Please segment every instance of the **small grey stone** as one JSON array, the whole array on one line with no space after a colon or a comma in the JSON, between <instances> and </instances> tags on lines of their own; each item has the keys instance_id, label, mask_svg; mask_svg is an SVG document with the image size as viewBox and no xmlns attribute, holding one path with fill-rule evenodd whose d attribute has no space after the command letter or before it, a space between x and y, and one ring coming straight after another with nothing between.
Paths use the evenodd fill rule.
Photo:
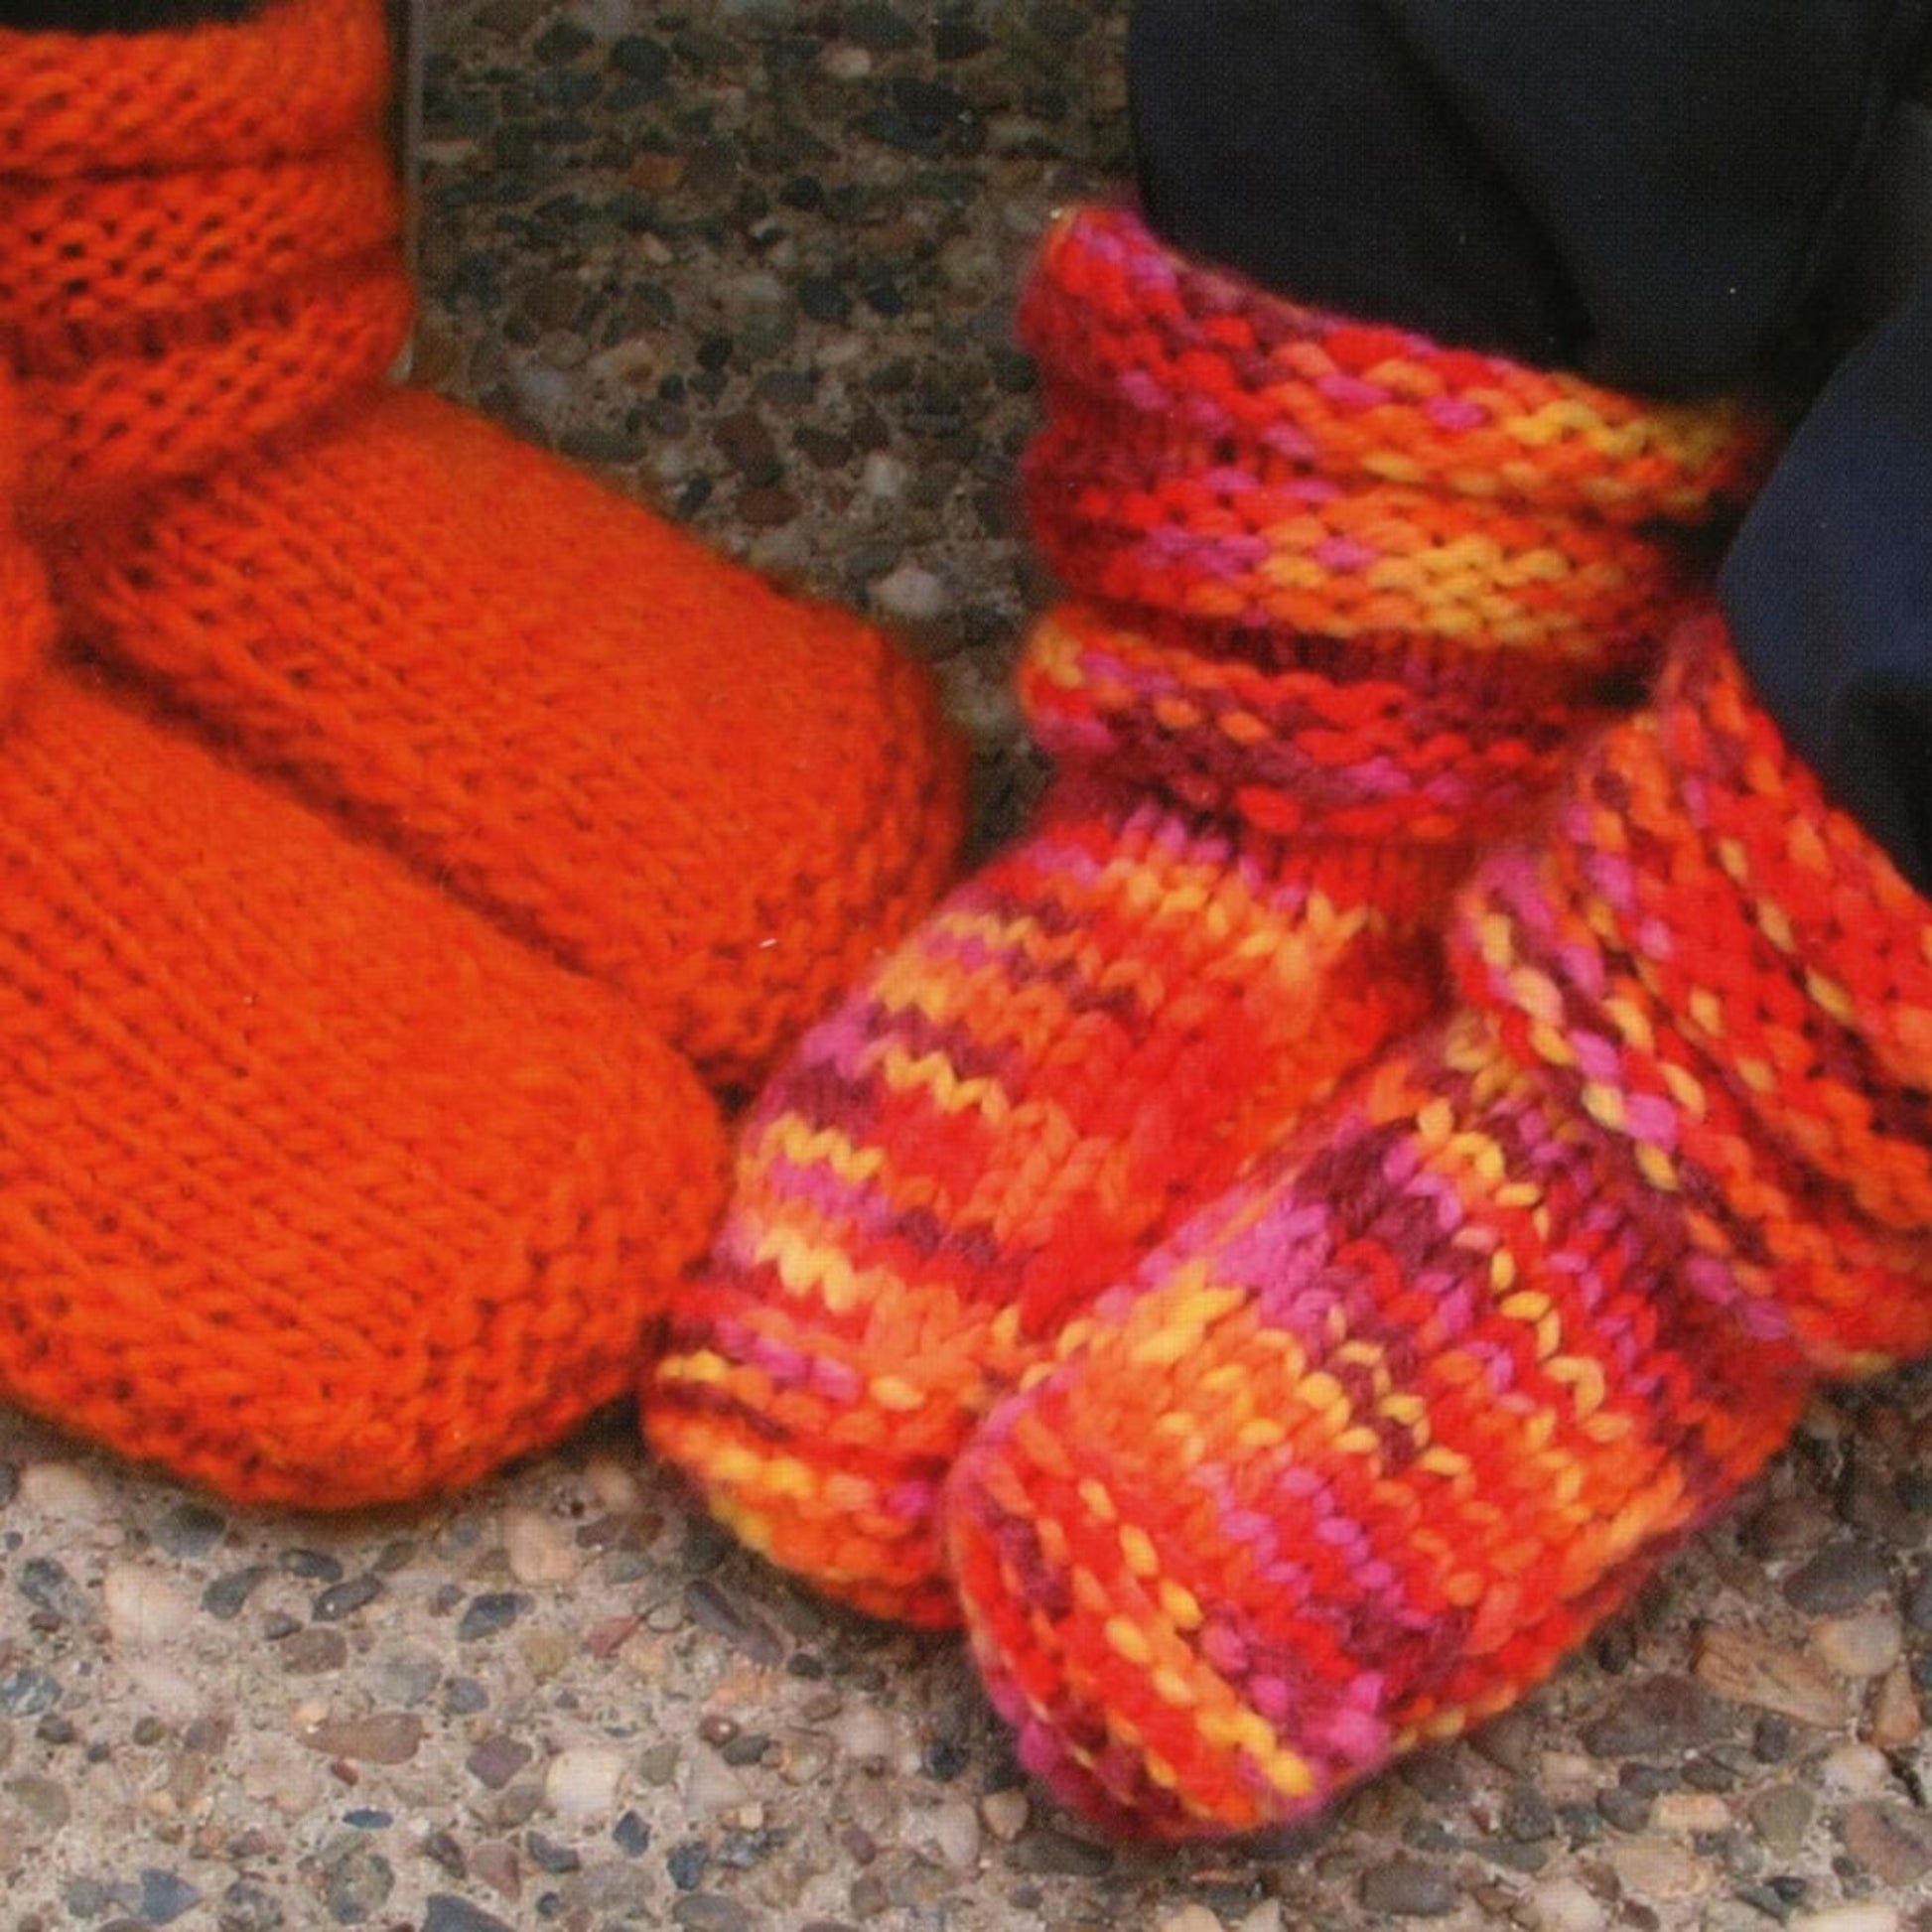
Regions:
<instances>
[{"instance_id":1,"label":"small grey stone","mask_svg":"<svg viewBox=\"0 0 1932 1932\"><path fill-rule=\"evenodd\" d=\"M1864 1542L1843 1537L1827 1545L1785 1580L1782 1591L1790 1605L1804 1613L1814 1615L1839 1613L1857 1608L1872 1596L1889 1594L1892 1580L1885 1564Z\"/></svg>"},{"instance_id":2,"label":"small grey stone","mask_svg":"<svg viewBox=\"0 0 1932 1932\"><path fill-rule=\"evenodd\" d=\"M1013 1846L1006 1861L1016 1870L1036 1875L1100 1876L1112 1868L1115 1855L1109 1848L1048 1829L1027 1834Z\"/></svg>"},{"instance_id":3,"label":"small grey stone","mask_svg":"<svg viewBox=\"0 0 1932 1932\"><path fill-rule=\"evenodd\" d=\"M451 1876L460 1879L467 1875L468 1865L462 1847L449 1831L440 1829L429 1833L421 1845L424 1855Z\"/></svg>"},{"instance_id":4,"label":"small grey stone","mask_svg":"<svg viewBox=\"0 0 1932 1932\"><path fill-rule=\"evenodd\" d=\"M149 1925L160 1926L170 1924L200 1903L201 1893L196 1887L173 1873L157 1867L145 1867L139 1873L141 1918Z\"/></svg>"},{"instance_id":5,"label":"small grey stone","mask_svg":"<svg viewBox=\"0 0 1932 1932\"><path fill-rule=\"evenodd\" d=\"M1396 1771L1401 1781L1433 1805L1446 1807L1462 1803L1468 1795L1467 1783L1455 1753L1448 1750L1423 1750L1400 1760Z\"/></svg>"},{"instance_id":6,"label":"small grey stone","mask_svg":"<svg viewBox=\"0 0 1932 1932\"><path fill-rule=\"evenodd\" d=\"M428 1898L421 1932L514 1932L514 1928L501 1918L456 1895L437 1893Z\"/></svg>"},{"instance_id":7,"label":"small grey stone","mask_svg":"<svg viewBox=\"0 0 1932 1932\"><path fill-rule=\"evenodd\" d=\"M170 1555L192 1561L204 1557L219 1542L227 1527L225 1518L208 1506L196 1502L181 1502L167 1512L155 1527L155 1543Z\"/></svg>"},{"instance_id":8,"label":"small grey stone","mask_svg":"<svg viewBox=\"0 0 1932 1932\"><path fill-rule=\"evenodd\" d=\"M322 1867L324 1901L336 1924L361 1925L385 1904L394 1887L394 1868L380 1853L358 1839L349 1839L325 1857Z\"/></svg>"},{"instance_id":9,"label":"small grey stone","mask_svg":"<svg viewBox=\"0 0 1932 1932\"><path fill-rule=\"evenodd\" d=\"M786 1648L775 1632L761 1619L736 1603L706 1578L688 1584L684 1593L684 1605L696 1624L739 1649L753 1662L772 1668L782 1663Z\"/></svg>"},{"instance_id":10,"label":"small grey stone","mask_svg":"<svg viewBox=\"0 0 1932 1932\"><path fill-rule=\"evenodd\" d=\"M46 1672L31 1667L0 1674L0 1714L12 1717L35 1717L52 1710L61 1702L62 1692L59 1682Z\"/></svg>"},{"instance_id":11,"label":"small grey stone","mask_svg":"<svg viewBox=\"0 0 1932 1932\"><path fill-rule=\"evenodd\" d=\"M286 1573L301 1580L329 1585L338 1582L344 1576L344 1566L340 1560L328 1553L302 1547L296 1547L283 1552L280 1564Z\"/></svg>"},{"instance_id":12,"label":"small grey stone","mask_svg":"<svg viewBox=\"0 0 1932 1932\"><path fill-rule=\"evenodd\" d=\"M383 1702L405 1708L420 1706L434 1691L440 1680L440 1667L433 1658L403 1655L379 1659L371 1666L370 1685L373 1694Z\"/></svg>"},{"instance_id":13,"label":"small grey stone","mask_svg":"<svg viewBox=\"0 0 1932 1932\"><path fill-rule=\"evenodd\" d=\"M671 1920L686 1932L753 1932L755 1921L747 1908L735 1900L717 1892L696 1891L677 1898L671 1909Z\"/></svg>"},{"instance_id":14,"label":"small grey stone","mask_svg":"<svg viewBox=\"0 0 1932 1932\"><path fill-rule=\"evenodd\" d=\"M1375 1865L1363 1874L1358 1892L1362 1903L1369 1910L1411 1917L1440 1917L1454 1912L1459 1902L1459 1891L1450 1872L1442 1866L1405 1858L1397 1858Z\"/></svg>"},{"instance_id":15,"label":"small grey stone","mask_svg":"<svg viewBox=\"0 0 1932 1932\"><path fill-rule=\"evenodd\" d=\"M900 52L916 45L918 33L900 10L876 0L858 0L844 9L843 24L846 38L875 53Z\"/></svg>"},{"instance_id":16,"label":"small grey stone","mask_svg":"<svg viewBox=\"0 0 1932 1932\"><path fill-rule=\"evenodd\" d=\"M272 1572L267 1565L252 1565L212 1580L205 1589L201 1600L204 1611L218 1620L227 1621L237 1616L257 1587Z\"/></svg>"},{"instance_id":17,"label":"small grey stone","mask_svg":"<svg viewBox=\"0 0 1932 1932\"><path fill-rule=\"evenodd\" d=\"M1653 1799L1650 1794L1619 1786L1605 1789L1596 1794L1595 1805L1604 1820L1619 1831L1632 1834L1643 1832L1649 1824Z\"/></svg>"},{"instance_id":18,"label":"small grey stone","mask_svg":"<svg viewBox=\"0 0 1932 1932\"><path fill-rule=\"evenodd\" d=\"M534 1864L543 1871L556 1875L573 1872L581 1868L582 1859L575 1849L561 1844L533 1829L525 1832L524 1849Z\"/></svg>"},{"instance_id":19,"label":"small grey stone","mask_svg":"<svg viewBox=\"0 0 1932 1932\"><path fill-rule=\"evenodd\" d=\"M1491 1863L1528 1875L1541 1871L1548 1863L1554 1848L1550 1841L1532 1842L1504 1841L1491 1841L1481 1848L1483 1857Z\"/></svg>"},{"instance_id":20,"label":"small grey stone","mask_svg":"<svg viewBox=\"0 0 1932 1932\"><path fill-rule=\"evenodd\" d=\"M460 1641L475 1641L494 1635L509 1627L530 1604L531 1599L519 1592L494 1591L478 1594L467 1606L458 1625L457 1634Z\"/></svg>"},{"instance_id":21,"label":"small grey stone","mask_svg":"<svg viewBox=\"0 0 1932 1932\"><path fill-rule=\"evenodd\" d=\"M1792 1784L1778 1784L1755 1794L1748 1803L1747 1811L1752 1827L1765 1845L1778 1856L1788 1859L1797 1852L1809 1827L1815 1807L1811 1794L1802 1787Z\"/></svg>"},{"instance_id":22,"label":"small grey stone","mask_svg":"<svg viewBox=\"0 0 1932 1932\"><path fill-rule=\"evenodd\" d=\"M65 1624L85 1624L93 1620L93 1606L85 1590L80 1587L62 1564L52 1558L33 1558L22 1564L15 1584L22 1595L39 1610Z\"/></svg>"},{"instance_id":23,"label":"small grey stone","mask_svg":"<svg viewBox=\"0 0 1932 1932\"><path fill-rule=\"evenodd\" d=\"M850 319L853 305L851 297L842 283L834 277L823 274L807 276L800 281L797 292L800 309L809 320L821 323L842 325Z\"/></svg>"},{"instance_id":24,"label":"small grey stone","mask_svg":"<svg viewBox=\"0 0 1932 1932\"><path fill-rule=\"evenodd\" d=\"M1608 1712L1581 1733L1585 1748L1598 1758L1679 1755L1723 1738L1726 1728L1722 1708L1710 1693L1691 1679L1674 1675L1663 1675L1639 1682L1622 1694Z\"/></svg>"},{"instance_id":25,"label":"small grey stone","mask_svg":"<svg viewBox=\"0 0 1932 1932\"><path fill-rule=\"evenodd\" d=\"M640 35L625 35L612 45L610 62L628 77L653 85L662 82L670 73L671 56L661 43Z\"/></svg>"},{"instance_id":26,"label":"small grey stone","mask_svg":"<svg viewBox=\"0 0 1932 1932\"><path fill-rule=\"evenodd\" d=\"M280 1932L286 1922L281 1905L261 1884L249 1878L237 1878L224 1890L216 1907L216 1925L219 1932Z\"/></svg>"},{"instance_id":27,"label":"small grey stone","mask_svg":"<svg viewBox=\"0 0 1932 1932\"><path fill-rule=\"evenodd\" d=\"M649 1825L635 1810L627 1810L618 1820L612 1831L613 1840L627 1858L635 1858L647 1850L651 1842Z\"/></svg>"},{"instance_id":28,"label":"small grey stone","mask_svg":"<svg viewBox=\"0 0 1932 1932\"><path fill-rule=\"evenodd\" d=\"M1512 1789L1506 1802L1500 1822L1504 1835L1519 1844L1530 1844L1549 1839L1555 1835L1555 1816L1548 1801L1533 1785L1523 1784Z\"/></svg>"},{"instance_id":29,"label":"small grey stone","mask_svg":"<svg viewBox=\"0 0 1932 1932\"><path fill-rule=\"evenodd\" d=\"M473 1716L489 1708L490 1700L487 1690L476 1679L465 1676L450 1679L444 1686L443 1701L445 1710L452 1716Z\"/></svg>"},{"instance_id":30,"label":"small grey stone","mask_svg":"<svg viewBox=\"0 0 1932 1932\"><path fill-rule=\"evenodd\" d=\"M312 1604L311 1614L314 1621L325 1622L341 1620L371 1603L384 1593L385 1587L379 1578L367 1574L329 1586L319 1593Z\"/></svg>"}]
</instances>

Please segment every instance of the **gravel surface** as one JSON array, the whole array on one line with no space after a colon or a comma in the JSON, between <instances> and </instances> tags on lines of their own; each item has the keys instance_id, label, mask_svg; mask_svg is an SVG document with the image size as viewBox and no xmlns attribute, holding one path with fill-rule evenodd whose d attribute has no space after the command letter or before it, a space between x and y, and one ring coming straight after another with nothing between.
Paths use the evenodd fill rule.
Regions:
<instances>
[{"instance_id":1,"label":"gravel surface","mask_svg":"<svg viewBox=\"0 0 1932 1932\"><path fill-rule=\"evenodd\" d=\"M1385 1926L1932 1932L1932 1774L1920 1714L1932 1683L1932 1376L1823 1402L1761 1490L1526 1708L1359 1792L1327 1826L1259 1844L1155 1855L1100 1842L1024 1782L957 1650L830 1611L737 1551L636 1453L627 1417L459 1502L327 1521L229 1510L0 1412L0 1921L9 1932L366 1927L431 1932L677 1926L687 1932L1018 1932L1035 1927L1235 1932ZM639 489L728 549L900 622L985 750L987 823L1011 822L1033 784L1002 689L1020 620L1043 592L1016 530L1011 480L1033 405L1010 315L1028 252L1049 210L1125 167L1119 4L579 0L453 0L438 12L429 69L421 374Z\"/></svg>"}]
</instances>

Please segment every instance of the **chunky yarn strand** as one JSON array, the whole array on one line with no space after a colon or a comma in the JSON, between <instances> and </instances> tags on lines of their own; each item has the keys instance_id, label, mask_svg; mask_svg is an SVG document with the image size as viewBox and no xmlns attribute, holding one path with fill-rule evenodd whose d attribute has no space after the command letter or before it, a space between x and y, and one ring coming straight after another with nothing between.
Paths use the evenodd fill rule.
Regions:
<instances>
[{"instance_id":1,"label":"chunky yarn strand","mask_svg":"<svg viewBox=\"0 0 1932 1932\"><path fill-rule=\"evenodd\" d=\"M949 1542L976 1654L1030 1765L1068 1800L1123 1829L1165 1837L1239 1832L1302 1817L1419 1741L1452 1735L1518 1699L1774 1455L1819 1378L1870 1374L1932 1345L1932 917L1875 846L1827 801L1751 699L1715 620L1683 632L1657 703L1605 737L1537 840L1500 849L1459 896L1449 944L1459 1000L1448 1017L1380 1061L1061 1336L1057 1363L993 1415L957 1467L946 1501Z\"/></svg>"},{"instance_id":2,"label":"chunky yarn strand","mask_svg":"<svg viewBox=\"0 0 1932 1932\"><path fill-rule=\"evenodd\" d=\"M1177 259L1125 213L1088 209L1050 236L1022 313L1041 372L1047 420L1026 469L1035 528L1070 594L1034 631L1020 669L1020 703L1057 773L1037 829L962 888L801 1046L746 1128L732 1207L710 1268L681 1303L645 1398L649 1437L749 1543L863 1609L930 1624L957 1615L933 1526L936 1491L971 1430L1074 1316L1383 1041L1419 1024L1440 995L1438 927L1476 843L1518 824L1703 584L1701 552L1763 463L1765 432L1733 405L1675 411L1290 304Z\"/></svg>"}]
</instances>

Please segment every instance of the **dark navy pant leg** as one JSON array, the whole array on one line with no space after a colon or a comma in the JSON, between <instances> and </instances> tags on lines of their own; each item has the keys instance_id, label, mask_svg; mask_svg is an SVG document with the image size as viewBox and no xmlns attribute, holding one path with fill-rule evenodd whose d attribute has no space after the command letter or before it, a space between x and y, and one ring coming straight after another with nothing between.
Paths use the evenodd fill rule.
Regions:
<instances>
[{"instance_id":1,"label":"dark navy pant leg","mask_svg":"<svg viewBox=\"0 0 1932 1932\"><path fill-rule=\"evenodd\" d=\"M1725 565L1720 593L1743 661L1767 707L1838 799L1861 819L1922 892L1932 892L1932 276L1926 276L1901 309L1845 361L1809 413L1741 530Z\"/></svg>"},{"instance_id":2,"label":"dark navy pant leg","mask_svg":"<svg viewBox=\"0 0 1932 1932\"><path fill-rule=\"evenodd\" d=\"M1928 23L1923 0L1138 0L1130 35L1130 79L1143 199L1151 223L1173 242L1284 292L1657 395L1692 395L1734 385L1794 329L1872 157Z\"/></svg>"}]
</instances>

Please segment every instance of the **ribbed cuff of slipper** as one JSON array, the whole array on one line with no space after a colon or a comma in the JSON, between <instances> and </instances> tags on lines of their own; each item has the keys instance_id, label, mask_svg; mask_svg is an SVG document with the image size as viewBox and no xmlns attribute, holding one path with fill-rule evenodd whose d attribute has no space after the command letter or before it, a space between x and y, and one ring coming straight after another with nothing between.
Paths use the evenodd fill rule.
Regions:
<instances>
[{"instance_id":1,"label":"ribbed cuff of slipper","mask_svg":"<svg viewBox=\"0 0 1932 1932\"><path fill-rule=\"evenodd\" d=\"M1361 836L1490 838L1549 783L1579 726L1628 704L1627 680L1648 673L1661 638L1707 590L1712 548L1762 477L1777 441L1769 421L1738 400L1672 407L1290 302L1172 252L1129 212L1088 208L1055 228L1027 294L1022 327L1040 368L1047 423L1026 464L1030 506L1040 549L1080 602L1109 614L1121 635L1104 649L1044 626L1023 666L1021 693L1035 737L1051 756L1171 780L1188 804L1233 809L1278 832L1313 822Z\"/></svg>"},{"instance_id":2,"label":"ribbed cuff of slipper","mask_svg":"<svg viewBox=\"0 0 1932 1932\"><path fill-rule=\"evenodd\" d=\"M407 335L413 303L399 248L403 211L381 126L390 63L379 0L277 0L248 21L117 36L0 32L0 348L22 379L26 513L52 521L104 494L199 471L384 378Z\"/></svg>"}]
</instances>

